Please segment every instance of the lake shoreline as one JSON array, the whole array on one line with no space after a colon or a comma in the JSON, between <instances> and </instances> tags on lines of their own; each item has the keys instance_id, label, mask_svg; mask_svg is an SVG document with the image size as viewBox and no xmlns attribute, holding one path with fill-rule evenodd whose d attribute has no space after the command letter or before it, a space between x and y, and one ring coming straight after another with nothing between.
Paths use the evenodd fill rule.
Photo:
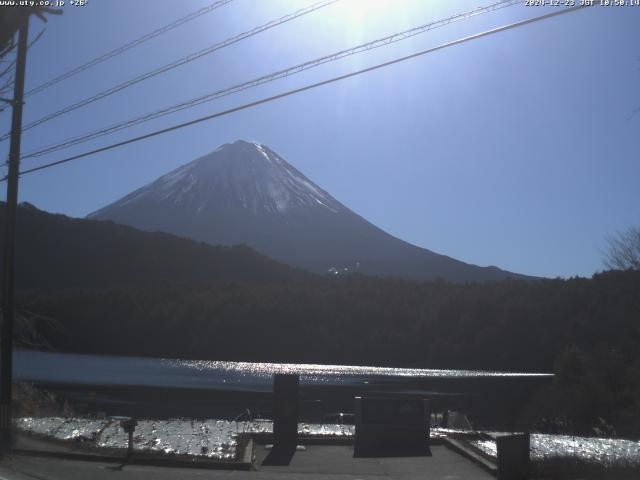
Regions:
<instances>
[{"instance_id":1,"label":"lake shoreline","mask_svg":"<svg viewBox=\"0 0 640 480\"><path fill-rule=\"evenodd\" d=\"M272 386L274 373L300 373L300 414L311 421L317 421L324 415L339 412L353 412L353 396L397 396L429 398L432 411L455 410L466 412L483 427L506 428L535 392L549 384L554 375L541 375L450 370L401 369L336 365L276 364L237 362L180 361L164 359L65 354L19 350L14 355L15 380L51 390L63 401L68 401L80 413L90 410L104 412L109 415L130 415L142 418L188 417L193 418L232 418L247 409L265 416L272 411Z\"/></svg>"}]
</instances>

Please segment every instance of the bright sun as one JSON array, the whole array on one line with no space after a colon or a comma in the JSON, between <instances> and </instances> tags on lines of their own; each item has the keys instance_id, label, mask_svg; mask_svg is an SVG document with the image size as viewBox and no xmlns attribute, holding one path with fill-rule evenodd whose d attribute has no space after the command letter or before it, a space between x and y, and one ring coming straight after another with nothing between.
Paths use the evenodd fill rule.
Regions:
<instances>
[{"instance_id":1,"label":"bright sun","mask_svg":"<svg viewBox=\"0 0 640 480\"><path fill-rule=\"evenodd\" d=\"M394 2L394 0L343 0L338 2L333 6L338 14L343 15L345 20L361 21L367 16L379 14L390 8ZM396 6L399 3L395 0Z\"/></svg>"},{"instance_id":2,"label":"bright sun","mask_svg":"<svg viewBox=\"0 0 640 480\"><path fill-rule=\"evenodd\" d=\"M310 16L309 23L313 23L317 26L327 26L327 34L338 35L349 44L372 39L373 31L383 35L393 32L396 25L409 25L414 17L425 8L426 0L338 0ZM288 0L288 8L294 10L324 3L317 0Z\"/></svg>"},{"instance_id":3,"label":"bright sun","mask_svg":"<svg viewBox=\"0 0 640 480\"><path fill-rule=\"evenodd\" d=\"M367 37L367 33L373 24L379 23L386 12L394 12L394 6L398 7L398 0L341 0L331 6L332 18L341 25L346 35L353 41L360 41Z\"/></svg>"}]
</instances>

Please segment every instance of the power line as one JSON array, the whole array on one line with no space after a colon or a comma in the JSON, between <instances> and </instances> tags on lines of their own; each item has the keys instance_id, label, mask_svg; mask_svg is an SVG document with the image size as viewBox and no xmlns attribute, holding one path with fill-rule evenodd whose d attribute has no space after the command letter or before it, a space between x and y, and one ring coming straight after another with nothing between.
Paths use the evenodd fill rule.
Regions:
<instances>
[{"instance_id":1,"label":"power line","mask_svg":"<svg viewBox=\"0 0 640 480\"><path fill-rule=\"evenodd\" d=\"M520 0L502 0L495 3L458 14L422 25L344 50L327 55L226 88L219 90L152 112L136 117L53 144L32 150L21 158L27 159L41 156L110 134L158 118L255 87L334 61L353 55L391 44L454 22L514 5L521 4Z\"/></svg>"},{"instance_id":2,"label":"power line","mask_svg":"<svg viewBox=\"0 0 640 480\"><path fill-rule=\"evenodd\" d=\"M17 45L17 44L12 38L9 42L4 48L0 50L0 58L2 58L14 49Z\"/></svg>"},{"instance_id":3,"label":"power line","mask_svg":"<svg viewBox=\"0 0 640 480\"><path fill-rule=\"evenodd\" d=\"M579 5L520 21L472 35L415 53L346 74L311 84L229 109L155 131L106 146L19 172L23 175L46 169L82 158L154 137L216 118L247 109L306 91L393 65L450 47L529 24L586 8L591 5ZM1 181L7 180L5 176Z\"/></svg>"},{"instance_id":4,"label":"power line","mask_svg":"<svg viewBox=\"0 0 640 480\"><path fill-rule=\"evenodd\" d=\"M6 68L0 74L0 78L16 69L17 55L13 60L7 62L8 64ZM27 46L27 51L31 49L34 44L38 42L45 32L45 29L42 29L36 36ZM11 79L11 84L13 81Z\"/></svg>"},{"instance_id":5,"label":"power line","mask_svg":"<svg viewBox=\"0 0 640 480\"><path fill-rule=\"evenodd\" d=\"M0 73L0 78L2 78L2 77L15 69L16 61L15 59L8 63L8 64L6 68L1 72Z\"/></svg>"},{"instance_id":6,"label":"power line","mask_svg":"<svg viewBox=\"0 0 640 480\"><path fill-rule=\"evenodd\" d=\"M233 1L234 0L219 0L211 4L191 13L123 45L66 72L48 81L33 88L25 93L25 97L36 94L56 84L72 77L80 73L105 61L123 53L143 43L167 32Z\"/></svg>"},{"instance_id":7,"label":"power line","mask_svg":"<svg viewBox=\"0 0 640 480\"><path fill-rule=\"evenodd\" d=\"M335 3L340 0L323 0L312 5L259 26L194 53L122 83L66 107L43 117L28 124L22 128L23 132L62 115L119 92L129 87L168 71L193 61L204 56L270 29L317 10ZM0 139L2 141L9 137L9 134L5 134Z\"/></svg>"},{"instance_id":8,"label":"power line","mask_svg":"<svg viewBox=\"0 0 640 480\"><path fill-rule=\"evenodd\" d=\"M0 95L4 95L8 91L11 89L15 82L15 73L17 61L17 54L16 57L13 61L11 61L6 69L0 73L0 79L5 75L9 74L10 75L4 84L0 86ZM35 44L41 39L46 29L42 29L30 43L29 43L26 48L28 52L32 47ZM5 110L4 106L0 106L0 113L4 112ZM12 103L6 99L2 98L3 101L9 104Z\"/></svg>"},{"instance_id":9,"label":"power line","mask_svg":"<svg viewBox=\"0 0 640 480\"><path fill-rule=\"evenodd\" d=\"M9 75L5 82L1 87L0 85L0 93L3 93L11 88L14 82L14 77L12 69L11 71L7 71L0 75L0 80L4 75L9 74Z\"/></svg>"}]
</instances>

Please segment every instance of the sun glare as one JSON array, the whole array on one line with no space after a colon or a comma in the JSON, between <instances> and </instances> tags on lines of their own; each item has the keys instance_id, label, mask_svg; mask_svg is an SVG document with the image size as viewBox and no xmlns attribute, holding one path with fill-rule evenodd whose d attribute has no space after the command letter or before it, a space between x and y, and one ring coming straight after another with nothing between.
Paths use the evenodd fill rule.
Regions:
<instances>
[{"instance_id":1,"label":"sun glare","mask_svg":"<svg viewBox=\"0 0 640 480\"><path fill-rule=\"evenodd\" d=\"M367 31L372 24L378 22L381 16L385 15L385 13L393 10L393 0L343 0L333 5L333 18L343 26L345 32L349 32L349 37L353 40L357 41L366 37Z\"/></svg>"},{"instance_id":2,"label":"sun glare","mask_svg":"<svg viewBox=\"0 0 640 480\"><path fill-rule=\"evenodd\" d=\"M393 3L393 0L343 0L334 5L336 15L340 15L345 20L355 22L361 22L369 17L381 14L390 9Z\"/></svg>"},{"instance_id":3,"label":"sun glare","mask_svg":"<svg viewBox=\"0 0 640 480\"><path fill-rule=\"evenodd\" d=\"M338 2L338 8L341 8L349 12L355 16L362 15L386 9L394 3L392 0L345 0L341 2ZM395 1L396 5L399 2Z\"/></svg>"}]
</instances>

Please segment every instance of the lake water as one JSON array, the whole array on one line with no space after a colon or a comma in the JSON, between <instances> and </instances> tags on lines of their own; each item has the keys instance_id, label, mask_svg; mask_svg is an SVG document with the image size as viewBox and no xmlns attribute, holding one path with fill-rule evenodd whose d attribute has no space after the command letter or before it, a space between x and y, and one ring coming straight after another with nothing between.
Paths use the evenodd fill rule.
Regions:
<instances>
[{"instance_id":1,"label":"lake water","mask_svg":"<svg viewBox=\"0 0 640 480\"><path fill-rule=\"evenodd\" d=\"M250 391L270 391L272 387L272 377L274 373L300 373L302 385L354 385L372 382L395 382L402 383L424 379L505 378L533 379L552 376L544 373L523 373L483 371L423 369L332 365L179 360L169 359L56 353L17 349L14 353L14 378L19 381L52 384L133 386Z\"/></svg>"}]
</instances>

